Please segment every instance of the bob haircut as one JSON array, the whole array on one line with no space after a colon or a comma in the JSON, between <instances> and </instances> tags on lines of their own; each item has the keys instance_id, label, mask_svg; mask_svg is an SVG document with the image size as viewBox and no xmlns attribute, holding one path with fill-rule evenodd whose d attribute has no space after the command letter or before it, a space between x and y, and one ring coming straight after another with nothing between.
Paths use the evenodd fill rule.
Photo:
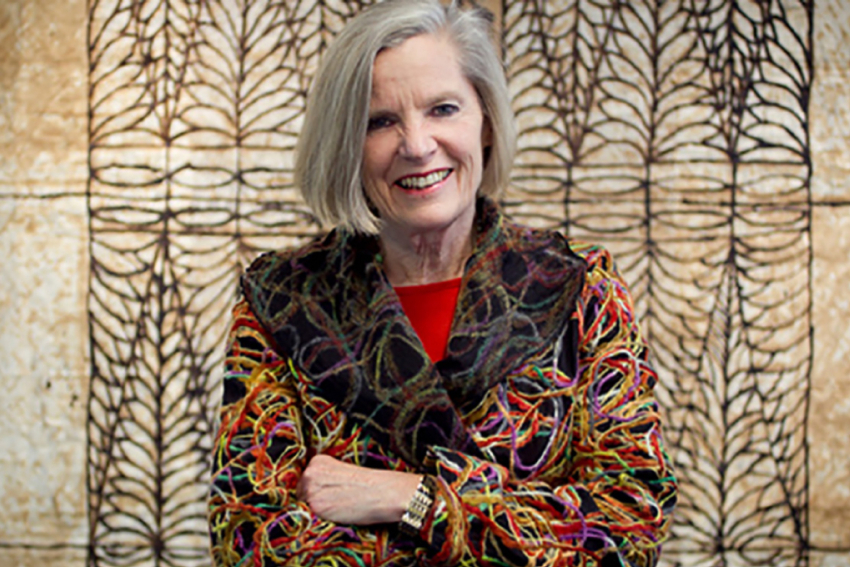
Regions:
<instances>
[{"instance_id":1,"label":"bob haircut","mask_svg":"<svg viewBox=\"0 0 850 567\"><path fill-rule=\"evenodd\" d=\"M380 229L380 221L371 208L362 186L361 170L371 94L373 64L380 51L400 44L411 37L424 34L445 34L456 47L462 72L477 92L482 111L492 130L492 146L485 150L483 176L477 194L498 197L507 184L516 149L516 129L504 72L492 39L492 15L484 9L461 10L455 3L444 7L438 0L388 0L370 7L351 19L326 52L308 96L306 113L296 149L295 180L306 202L325 226L341 226L355 231L376 234Z\"/></svg>"}]
</instances>

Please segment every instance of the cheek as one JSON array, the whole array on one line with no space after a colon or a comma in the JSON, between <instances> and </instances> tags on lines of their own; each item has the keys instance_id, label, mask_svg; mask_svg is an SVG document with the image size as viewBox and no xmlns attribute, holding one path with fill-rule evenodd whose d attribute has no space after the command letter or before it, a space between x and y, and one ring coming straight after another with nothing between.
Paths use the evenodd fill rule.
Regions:
<instances>
[{"instance_id":1,"label":"cheek","mask_svg":"<svg viewBox=\"0 0 850 567\"><path fill-rule=\"evenodd\" d=\"M363 156L364 172L368 171L370 175L380 175L388 168L392 160L391 141L384 136L378 135L367 139L367 141L364 145Z\"/></svg>"},{"instance_id":2,"label":"cheek","mask_svg":"<svg viewBox=\"0 0 850 567\"><path fill-rule=\"evenodd\" d=\"M376 163L370 163L365 158L361 174L362 186L371 208L376 212L379 217L385 216L390 205L389 195L390 191L387 187L379 171L376 171L377 167Z\"/></svg>"},{"instance_id":3,"label":"cheek","mask_svg":"<svg viewBox=\"0 0 850 567\"><path fill-rule=\"evenodd\" d=\"M361 172L364 179L368 179L374 176L376 168L374 148L370 148L369 146L365 146L364 149Z\"/></svg>"},{"instance_id":4,"label":"cheek","mask_svg":"<svg viewBox=\"0 0 850 567\"><path fill-rule=\"evenodd\" d=\"M469 168L477 175L480 174L483 168L484 158L484 146L482 145L480 136L470 135L465 140L462 152L464 156L464 160Z\"/></svg>"}]
</instances>

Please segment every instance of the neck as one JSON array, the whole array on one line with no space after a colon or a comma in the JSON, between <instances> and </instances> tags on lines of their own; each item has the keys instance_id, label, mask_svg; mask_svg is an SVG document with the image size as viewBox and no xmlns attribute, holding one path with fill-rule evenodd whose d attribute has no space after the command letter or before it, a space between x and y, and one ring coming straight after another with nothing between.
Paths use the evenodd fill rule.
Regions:
<instances>
[{"instance_id":1,"label":"neck","mask_svg":"<svg viewBox=\"0 0 850 567\"><path fill-rule=\"evenodd\" d=\"M421 285L454 279L462 276L466 262L472 252L473 224L471 218L469 223L463 223L463 226L454 226L444 230L419 233L409 233L402 235L382 232L380 236L381 247L384 255L384 269L391 284L395 286Z\"/></svg>"}]
</instances>

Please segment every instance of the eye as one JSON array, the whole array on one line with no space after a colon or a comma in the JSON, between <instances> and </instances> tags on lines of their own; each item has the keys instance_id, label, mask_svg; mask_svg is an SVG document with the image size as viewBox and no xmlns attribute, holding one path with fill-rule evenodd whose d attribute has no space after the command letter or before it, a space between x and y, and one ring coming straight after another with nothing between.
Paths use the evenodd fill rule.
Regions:
<instances>
[{"instance_id":1,"label":"eye","mask_svg":"<svg viewBox=\"0 0 850 567\"><path fill-rule=\"evenodd\" d=\"M444 117L453 115L459 111L459 107L455 104L451 103L443 103L435 106L432 110L432 115L439 117Z\"/></svg>"},{"instance_id":2,"label":"eye","mask_svg":"<svg viewBox=\"0 0 850 567\"><path fill-rule=\"evenodd\" d=\"M379 116L370 117L367 124L367 131L372 131L377 130L388 127L393 123L390 117L384 116L379 115Z\"/></svg>"}]
</instances>

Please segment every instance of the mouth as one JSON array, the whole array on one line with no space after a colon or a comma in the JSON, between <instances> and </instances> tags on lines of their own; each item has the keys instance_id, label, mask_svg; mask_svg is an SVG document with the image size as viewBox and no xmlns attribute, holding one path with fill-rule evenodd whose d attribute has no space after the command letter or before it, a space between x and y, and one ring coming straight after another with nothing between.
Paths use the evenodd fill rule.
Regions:
<instances>
[{"instance_id":1,"label":"mouth","mask_svg":"<svg viewBox=\"0 0 850 567\"><path fill-rule=\"evenodd\" d=\"M447 168L426 173L406 176L395 181L395 184L404 189L411 190L422 190L427 189L443 181L452 173L453 169Z\"/></svg>"}]
</instances>

